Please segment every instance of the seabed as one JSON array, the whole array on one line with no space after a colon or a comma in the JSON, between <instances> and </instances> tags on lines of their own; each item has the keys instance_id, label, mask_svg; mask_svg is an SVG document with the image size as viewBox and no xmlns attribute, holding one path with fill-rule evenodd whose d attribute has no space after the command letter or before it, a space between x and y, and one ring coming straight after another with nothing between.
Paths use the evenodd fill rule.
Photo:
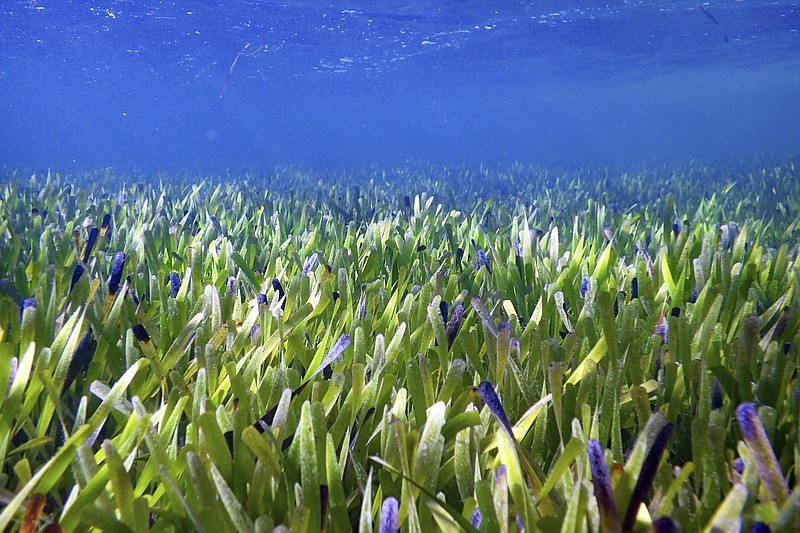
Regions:
<instances>
[{"instance_id":1,"label":"seabed","mask_svg":"<svg viewBox=\"0 0 800 533\"><path fill-rule=\"evenodd\" d=\"M708 166L695 163L623 173L605 169L558 170L518 165L470 170L421 165L362 171L315 172L287 168L232 178L114 173L6 175L0 200L0 531L458 531L793 531L800 522L798 418L800 414L800 180L791 159Z\"/></svg>"}]
</instances>

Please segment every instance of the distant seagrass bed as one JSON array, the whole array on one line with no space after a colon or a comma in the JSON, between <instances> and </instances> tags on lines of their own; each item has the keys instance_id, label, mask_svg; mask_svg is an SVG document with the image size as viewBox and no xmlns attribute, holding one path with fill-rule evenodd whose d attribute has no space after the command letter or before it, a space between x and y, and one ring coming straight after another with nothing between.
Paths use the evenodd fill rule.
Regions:
<instances>
[{"instance_id":1,"label":"distant seagrass bed","mask_svg":"<svg viewBox=\"0 0 800 533\"><path fill-rule=\"evenodd\" d=\"M791 157L759 161L655 167L627 173L603 168L558 169L530 166L454 168L423 164L345 171L282 168L242 174L144 173L104 169L77 174L3 172L0 190L0 531L546 531L792 531L800 521L800 354L800 177Z\"/></svg>"}]
</instances>

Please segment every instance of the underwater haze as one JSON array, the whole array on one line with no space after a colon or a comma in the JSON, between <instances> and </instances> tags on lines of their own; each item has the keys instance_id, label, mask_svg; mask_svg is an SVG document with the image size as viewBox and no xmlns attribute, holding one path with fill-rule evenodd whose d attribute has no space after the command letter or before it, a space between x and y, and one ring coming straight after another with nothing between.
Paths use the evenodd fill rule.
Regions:
<instances>
[{"instance_id":1,"label":"underwater haze","mask_svg":"<svg viewBox=\"0 0 800 533\"><path fill-rule=\"evenodd\" d=\"M800 143L800 8L796 2L776 1L655 2L651 1L370 1L324 2L320 0L136 1L5 0L0 9L0 163L7 168L82 168L97 167L223 170L293 165L324 166L394 165L410 160L452 165L525 163L567 166L594 164L621 166L738 158L757 154L796 153Z\"/></svg>"}]
</instances>

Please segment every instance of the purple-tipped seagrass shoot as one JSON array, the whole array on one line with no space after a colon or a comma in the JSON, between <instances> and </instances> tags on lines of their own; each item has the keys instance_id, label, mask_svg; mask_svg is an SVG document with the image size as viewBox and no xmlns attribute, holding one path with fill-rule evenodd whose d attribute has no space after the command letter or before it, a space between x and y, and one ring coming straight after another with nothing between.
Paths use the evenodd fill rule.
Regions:
<instances>
[{"instance_id":1,"label":"purple-tipped seagrass shoot","mask_svg":"<svg viewBox=\"0 0 800 533\"><path fill-rule=\"evenodd\" d=\"M390 496L383 501L381 509L378 533L397 533L399 529L398 526L399 512L399 503L397 499Z\"/></svg>"},{"instance_id":2,"label":"purple-tipped seagrass shoot","mask_svg":"<svg viewBox=\"0 0 800 533\"><path fill-rule=\"evenodd\" d=\"M448 342L448 349L451 348L458 332L464 317L465 311L465 306L459 303L454 308L446 327L446 334Z\"/></svg>"},{"instance_id":3,"label":"purple-tipped seagrass shoot","mask_svg":"<svg viewBox=\"0 0 800 533\"><path fill-rule=\"evenodd\" d=\"M720 410L723 406L723 393L722 386L717 378L713 378L712 394L711 399L711 406L713 410Z\"/></svg>"},{"instance_id":4,"label":"purple-tipped seagrass shoot","mask_svg":"<svg viewBox=\"0 0 800 533\"><path fill-rule=\"evenodd\" d=\"M605 462L603 450L598 441L594 439L589 439L588 448L589 463L592 475L592 482L600 516L600 523L603 531L611 532L620 531L620 525L619 516L611 482L610 475Z\"/></svg>"},{"instance_id":5,"label":"purple-tipped seagrass shoot","mask_svg":"<svg viewBox=\"0 0 800 533\"><path fill-rule=\"evenodd\" d=\"M68 293L71 293L74 287L80 280L85 270L83 264L77 263L74 268L70 283L69 289Z\"/></svg>"},{"instance_id":6,"label":"purple-tipped seagrass shoot","mask_svg":"<svg viewBox=\"0 0 800 533\"><path fill-rule=\"evenodd\" d=\"M133 326L132 331L134 336L137 341L145 343L146 342L150 342L150 337L142 324L137 324Z\"/></svg>"},{"instance_id":7,"label":"purple-tipped seagrass shoot","mask_svg":"<svg viewBox=\"0 0 800 533\"><path fill-rule=\"evenodd\" d=\"M168 282L170 289L170 293L173 298L176 298L180 290L181 286L181 281L180 277L177 272L171 272L168 278Z\"/></svg>"},{"instance_id":8,"label":"purple-tipped seagrass shoot","mask_svg":"<svg viewBox=\"0 0 800 533\"><path fill-rule=\"evenodd\" d=\"M584 275L581 280L580 289L579 291L581 298L585 298L591 287L591 277L587 275Z\"/></svg>"},{"instance_id":9,"label":"purple-tipped seagrass shoot","mask_svg":"<svg viewBox=\"0 0 800 533\"><path fill-rule=\"evenodd\" d=\"M470 524L476 528L480 528L482 521L482 515L480 509L476 507L473 512L470 518Z\"/></svg>"},{"instance_id":10,"label":"purple-tipped seagrass shoot","mask_svg":"<svg viewBox=\"0 0 800 533\"><path fill-rule=\"evenodd\" d=\"M657 472L662 456L665 451L674 426L669 423L665 423L658 431L653 442L647 451L632 493L629 505L625 514L622 527L623 531L632 531L635 523L639 508L651 488Z\"/></svg>"},{"instance_id":11,"label":"purple-tipped seagrass shoot","mask_svg":"<svg viewBox=\"0 0 800 533\"><path fill-rule=\"evenodd\" d=\"M736 418L745 441L757 465L760 478L772 500L782 507L789 495L789 489L769 439L760 418L755 403L743 403L736 408Z\"/></svg>"},{"instance_id":12,"label":"purple-tipped seagrass shoot","mask_svg":"<svg viewBox=\"0 0 800 533\"><path fill-rule=\"evenodd\" d=\"M272 285L273 289L278 296L278 300L280 303L281 309L285 309L286 301L286 294L283 287L280 282L277 278L272 278Z\"/></svg>"},{"instance_id":13,"label":"purple-tipped seagrass shoot","mask_svg":"<svg viewBox=\"0 0 800 533\"><path fill-rule=\"evenodd\" d=\"M476 269L479 270L482 268L486 268L486 269L491 275L491 269L489 260L487 255L485 251L481 249L477 249Z\"/></svg>"},{"instance_id":14,"label":"purple-tipped seagrass shoot","mask_svg":"<svg viewBox=\"0 0 800 533\"><path fill-rule=\"evenodd\" d=\"M497 418L508 433L513 437L512 427L504 408L491 383L487 381L483 381L478 386L478 391L481 397L490 410Z\"/></svg>"},{"instance_id":15,"label":"purple-tipped seagrass shoot","mask_svg":"<svg viewBox=\"0 0 800 533\"><path fill-rule=\"evenodd\" d=\"M335 361L340 358L351 342L349 335L343 333L322 361L318 367L311 375L306 378L306 381L313 379L317 374L321 372L326 368L327 368Z\"/></svg>"},{"instance_id":16,"label":"purple-tipped seagrass shoot","mask_svg":"<svg viewBox=\"0 0 800 533\"><path fill-rule=\"evenodd\" d=\"M441 300L439 306L440 313L442 317L442 321L446 324L448 320L448 315L449 307L447 301L443 300Z\"/></svg>"},{"instance_id":17,"label":"purple-tipped seagrass shoot","mask_svg":"<svg viewBox=\"0 0 800 533\"><path fill-rule=\"evenodd\" d=\"M126 256L122 251L116 253L113 262L110 275L107 282L108 292L111 295L116 295L119 288L124 266Z\"/></svg>"},{"instance_id":18,"label":"purple-tipped seagrass shoot","mask_svg":"<svg viewBox=\"0 0 800 533\"><path fill-rule=\"evenodd\" d=\"M668 517L661 517L653 521L653 533L679 533L679 529L676 523L672 518Z\"/></svg>"},{"instance_id":19,"label":"purple-tipped seagrass shoot","mask_svg":"<svg viewBox=\"0 0 800 533\"><path fill-rule=\"evenodd\" d=\"M27 298L22 301L20 308L19 315L20 322L22 322L26 313L25 313L29 308L34 313L37 307L35 298Z\"/></svg>"},{"instance_id":20,"label":"purple-tipped seagrass shoot","mask_svg":"<svg viewBox=\"0 0 800 533\"><path fill-rule=\"evenodd\" d=\"M315 251L312 255L305 260L302 270L301 275L305 276L309 275L315 266L318 259L318 255Z\"/></svg>"},{"instance_id":21,"label":"purple-tipped seagrass shoot","mask_svg":"<svg viewBox=\"0 0 800 533\"><path fill-rule=\"evenodd\" d=\"M70 362L62 389L62 394L67 391L77 376L87 371L95 352L96 342L93 336L93 330L89 328L80 341Z\"/></svg>"},{"instance_id":22,"label":"purple-tipped seagrass shoot","mask_svg":"<svg viewBox=\"0 0 800 533\"><path fill-rule=\"evenodd\" d=\"M103 218L100 230L101 230L101 236L108 238L112 237L111 236L111 224L112 218L110 214L106 213Z\"/></svg>"},{"instance_id":23,"label":"purple-tipped seagrass shoot","mask_svg":"<svg viewBox=\"0 0 800 533\"><path fill-rule=\"evenodd\" d=\"M88 263L97 240L99 233L99 228L93 227L90 231L89 236L85 244L85 245L82 257L82 263Z\"/></svg>"}]
</instances>

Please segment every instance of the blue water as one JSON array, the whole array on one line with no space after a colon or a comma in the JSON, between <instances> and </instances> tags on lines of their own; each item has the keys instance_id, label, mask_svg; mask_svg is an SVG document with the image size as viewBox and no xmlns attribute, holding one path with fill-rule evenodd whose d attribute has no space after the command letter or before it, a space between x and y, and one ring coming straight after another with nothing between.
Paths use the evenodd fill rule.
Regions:
<instances>
[{"instance_id":1,"label":"blue water","mask_svg":"<svg viewBox=\"0 0 800 533\"><path fill-rule=\"evenodd\" d=\"M282 165L337 166L393 165L412 160L448 165L504 164L516 161L544 165L646 165L654 163L736 159L763 154L797 153L800 146L800 8L796 2L772 1L659 2L643 1L371 1L140 1L4 0L0 8L0 165L6 167L193 169L211 172Z\"/></svg>"}]
</instances>

